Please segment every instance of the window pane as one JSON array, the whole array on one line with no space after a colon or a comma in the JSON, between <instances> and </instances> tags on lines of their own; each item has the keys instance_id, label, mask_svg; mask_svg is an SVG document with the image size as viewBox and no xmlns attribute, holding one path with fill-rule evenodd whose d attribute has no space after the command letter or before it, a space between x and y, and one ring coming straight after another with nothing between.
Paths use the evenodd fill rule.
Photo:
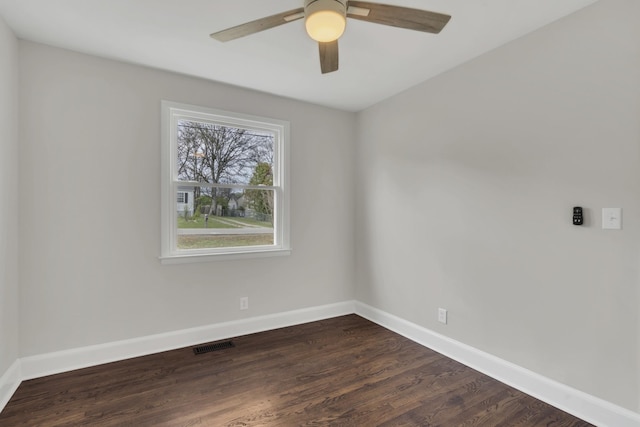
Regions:
<instances>
[{"instance_id":1,"label":"window pane","mask_svg":"<svg viewBox=\"0 0 640 427\"><path fill-rule=\"evenodd\" d=\"M187 185L178 187L178 193L185 193L184 199L191 202L177 203L177 250L194 249L274 245L274 228L273 224L274 190L249 190L234 188L215 188Z\"/></svg>"},{"instance_id":2,"label":"window pane","mask_svg":"<svg viewBox=\"0 0 640 427\"><path fill-rule=\"evenodd\" d=\"M273 170L274 135L268 132L237 128L216 124L184 120L180 120L178 124L177 133L177 172L178 180L187 181L203 182L217 184L249 184L257 167L262 164L267 165L269 169Z\"/></svg>"}]
</instances>

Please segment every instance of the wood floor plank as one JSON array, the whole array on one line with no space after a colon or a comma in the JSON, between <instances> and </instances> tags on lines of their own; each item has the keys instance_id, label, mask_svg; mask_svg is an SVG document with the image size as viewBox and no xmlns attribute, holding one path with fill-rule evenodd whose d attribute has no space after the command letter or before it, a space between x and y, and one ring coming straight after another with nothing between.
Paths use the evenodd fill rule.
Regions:
<instances>
[{"instance_id":1,"label":"wood floor plank","mask_svg":"<svg viewBox=\"0 0 640 427\"><path fill-rule=\"evenodd\" d=\"M0 426L136 426L229 426L273 427L281 426L519 426L585 427L589 424L355 315L350 315L234 338L235 347L195 356L190 347L93 367L23 382L0 415Z\"/></svg>"}]
</instances>

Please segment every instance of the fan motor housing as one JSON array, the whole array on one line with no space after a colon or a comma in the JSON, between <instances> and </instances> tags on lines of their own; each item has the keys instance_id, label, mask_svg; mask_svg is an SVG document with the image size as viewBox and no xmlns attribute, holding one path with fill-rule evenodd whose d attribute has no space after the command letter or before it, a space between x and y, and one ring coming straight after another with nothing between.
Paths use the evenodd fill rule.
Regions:
<instances>
[{"instance_id":1,"label":"fan motor housing","mask_svg":"<svg viewBox=\"0 0 640 427\"><path fill-rule=\"evenodd\" d=\"M347 0L305 0L304 10L307 17L316 12L321 11L333 11L342 15L346 17L346 6Z\"/></svg>"}]
</instances>

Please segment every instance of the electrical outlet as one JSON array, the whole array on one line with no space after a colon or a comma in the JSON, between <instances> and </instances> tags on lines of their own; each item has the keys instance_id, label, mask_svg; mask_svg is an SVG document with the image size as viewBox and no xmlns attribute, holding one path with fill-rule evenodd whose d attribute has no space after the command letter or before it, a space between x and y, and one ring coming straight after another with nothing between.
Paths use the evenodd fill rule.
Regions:
<instances>
[{"instance_id":1,"label":"electrical outlet","mask_svg":"<svg viewBox=\"0 0 640 427\"><path fill-rule=\"evenodd\" d=\"M438 320L440 323L447 324L447 310L443 308L439 308L438 311Z\"/></svg>"},{"instance_id":2,"label":"electrical outlet","mask_svg":"<svg viewBox=\"0 0 640 427\"><path fill-rule=\"evenodd\" d=\"M241 297L240 300L240 310L247 310L249 307L249 298L247 297Z\"/></svg>"}]
</instances>

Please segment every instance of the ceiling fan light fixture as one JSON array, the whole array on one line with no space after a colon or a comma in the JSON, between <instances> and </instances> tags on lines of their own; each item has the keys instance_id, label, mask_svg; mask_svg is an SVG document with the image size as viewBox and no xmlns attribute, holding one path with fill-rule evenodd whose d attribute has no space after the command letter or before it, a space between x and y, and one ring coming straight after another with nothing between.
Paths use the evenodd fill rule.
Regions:
<instances>
[{"instance_id":1,"label":"ceiling fan light fixture","mask_svg":"<svg viewBox=\"0 0 640 427\"><path fill-rule=\"evenodd\" d=\"M310 37L317 42L322 74L330 73L338 70L339 59L338 48L338 40L346 30L346 17L368 22L389 26L436 34L440 32L452 16L435 12L385 4L373 3L366 1L344 0L304 0L304 7L301 7L251 21L210 34L213 39L224 42L232 40L305 18L306 31Z\"/></svg>"},{"instance_id":2,"label":"ceiling fan light fixture","mask_svg":"<svg viewBox=\"0 0 640 427\"><path fill-rule=\"evenodd\" d=\"M346 0L305 0L305 25L308 35L313 39L319 42L330 42L336 40L343 35L346 26Z\"/></svg>"}]
</instances>

